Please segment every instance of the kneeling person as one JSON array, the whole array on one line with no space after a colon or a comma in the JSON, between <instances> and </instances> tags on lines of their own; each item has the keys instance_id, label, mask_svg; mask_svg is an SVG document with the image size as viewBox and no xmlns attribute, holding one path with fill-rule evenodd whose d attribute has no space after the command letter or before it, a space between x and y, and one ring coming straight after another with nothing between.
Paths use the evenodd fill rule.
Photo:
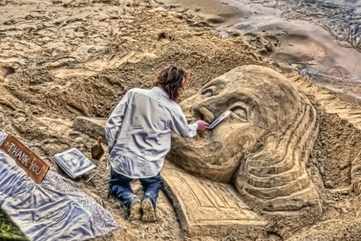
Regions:
<instances>
[{"instance_id":1,"label":"kneeling person","mask_svg":"<svg viewBox=\"0 0 361 241\"><path fill-rule=\"evenodd\" d=\"M156 86L150 89L132 89L128 91L115 108L106 123L106 136L110 158L110 163L112 168L109 186L111 194L120 200L124 206L129 210L129 220L140 219L150 222L156 221L156 204L158 196L162 183L160 172L163 166L165 157L171 147L171 133L173 132L185 137L195 137L198 129L202 131L208 129L208 123L200 120L192 124L188 124L183 112L177 102L179 92L187 80L187 75L184 69L171 65L160 72ZM134 194L129 183L135 179L139 179L143 187L144 192L144 196L142 201Z\"/></svg>"}]
</instances>

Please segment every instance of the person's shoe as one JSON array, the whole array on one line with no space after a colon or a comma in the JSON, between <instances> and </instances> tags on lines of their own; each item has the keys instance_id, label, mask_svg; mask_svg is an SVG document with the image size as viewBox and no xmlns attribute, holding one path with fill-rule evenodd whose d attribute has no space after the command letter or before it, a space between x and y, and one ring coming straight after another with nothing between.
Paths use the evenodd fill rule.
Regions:
<instances>
[{"instance_id":1,"label":"person's shoe","mask_svg":"<svg viewBox=\"0 0 361 241\"><path fill-rule=\"evenodd\" d=\"M129 213L128 220L131 221L140 220L141 218L141 214L142 206L141 201L137 198L135 198L131 203L129 207Z\"/></svg>"},{"instance_id":2,"label":"person's shoe","mask_svg":"<svg viewBox=\"0 0 361 241\"><path fill-rule=\"evenodd\" d=\"M145 222L155 222L157 221L157 217L155 207L154 207L152 202L149 197L142 200L142 212L143 210L142 221Z\"/></svg>"}]
</instances>

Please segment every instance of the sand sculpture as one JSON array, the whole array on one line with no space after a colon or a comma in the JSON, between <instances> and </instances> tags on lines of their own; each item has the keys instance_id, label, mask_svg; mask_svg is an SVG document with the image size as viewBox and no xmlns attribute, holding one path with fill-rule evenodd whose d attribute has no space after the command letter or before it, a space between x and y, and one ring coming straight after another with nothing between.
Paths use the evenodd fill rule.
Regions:
<instances>
[{"instance_id":1,"label":"sand sculpture","mask_svg":"<svg viewBox=\"0 0 361 241\"><path fill-rule=\"evenodd\" d=\"M314 205L319 206L319 198L315 187L309 177L305 167L318 132L316 111L307 98L295 89L287 79L273 70L256 66L241 66L215 79L204 86L199 93L183 102L182 104L185 110L192 111L193 116L203 118L210 121L216 116L229 109L233 112L232 116L213 131L194 141L174 137L174 148L172 152L172 159L184 169L204 177L217 181L234 183L238 191L254 202L264 211L297 211L306 206Z\"/></svg>"},{"instance_id":2,"label":"sand sculpture","mask_svg":"<svg viewBox=\"0 0 361 241\"><path fill-rule=\"evenodd\" d=\"M193 140L185 139L174 136L173 148L169 158L180 167L193 175L195 179L205 178L213 181L211 185L219 187L220 183L232 184L236 191L247 204L267 215L283 216L296 216L306 212L313 216L321 214L321 202L316 185L314 185L306 169L306 165L318 134L317 114L315 109L307 98L301 93L282 75L271 69L253 65L249 65L236 68L206 84L198 93L181 103L189 119L196 118L202 118L210 122L217 116L227 110L232 110L232 115L215 129ZM174 184L174 176L183 175L183 181L178 181L182 186L193 181L187 181L186 175L179 172L175 174L165 171L165 179L175 194L182 188ZM191 189L197 199L201 200L202 193L208 193L208 199L215 204L217 198L206 190L210 185L206 184L199 190ZM190 198L179 196L175 199L181 203L190 203ZM185 207L182 213L191 217L194 212L189 208Z\"/></svg>"}]
</instances>

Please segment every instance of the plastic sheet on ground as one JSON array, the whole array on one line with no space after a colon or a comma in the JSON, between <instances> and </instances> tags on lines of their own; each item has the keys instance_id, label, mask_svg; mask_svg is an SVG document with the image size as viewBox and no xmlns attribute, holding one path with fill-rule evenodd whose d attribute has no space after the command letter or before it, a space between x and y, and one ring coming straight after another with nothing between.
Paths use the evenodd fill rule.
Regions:
<instances>
[{"instance_id":1,"label":"plastic sheet on ground","mask_svg":"<svg viewBox=\"0 0 361 241\"><path fill-rule=\"evenodd\" d=\"M119 227L116 223L109 212L96 203L93 199L76 188L74 184L53 171L49 171L42 184L35 184L25 173L22 169L18 167L13 159L0 150L0 206L19 227L24 234L31 240L38 241L78 241L85 240L104 235Z\"/></svg>"}]
</instances>

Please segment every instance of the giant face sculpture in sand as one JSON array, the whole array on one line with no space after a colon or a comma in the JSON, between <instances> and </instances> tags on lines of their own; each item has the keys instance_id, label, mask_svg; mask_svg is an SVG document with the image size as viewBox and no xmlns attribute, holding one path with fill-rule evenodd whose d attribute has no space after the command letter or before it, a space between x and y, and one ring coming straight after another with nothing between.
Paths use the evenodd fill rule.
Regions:
<instances>
[{"instance_id":1,"label":"giant face sculpture in sand","mask_svg":"<svg viewBox=\"0 0 361 241\"><path fill-rule=\"evenodd\" d=\"M285 77L271 69L253 65L249 65L236 68L204 85L198 93L181 103L186 115L190 119L201 118L209 122L225 111L232 110L232 115L213 130L206 133L192 140L178 137L173 137L173 148L170 154L170 159L185 170L197 175L221 182L233 183L242 196L249 200L264 211L274 212L293 211L298 211L305 207L313 205L319 206L319 197L316 189L306 169L306 165L315 140L318 133L318 126L316 112L314 108L306 97L295 89L292 84Z\"/></svg>"}]
</instances>

